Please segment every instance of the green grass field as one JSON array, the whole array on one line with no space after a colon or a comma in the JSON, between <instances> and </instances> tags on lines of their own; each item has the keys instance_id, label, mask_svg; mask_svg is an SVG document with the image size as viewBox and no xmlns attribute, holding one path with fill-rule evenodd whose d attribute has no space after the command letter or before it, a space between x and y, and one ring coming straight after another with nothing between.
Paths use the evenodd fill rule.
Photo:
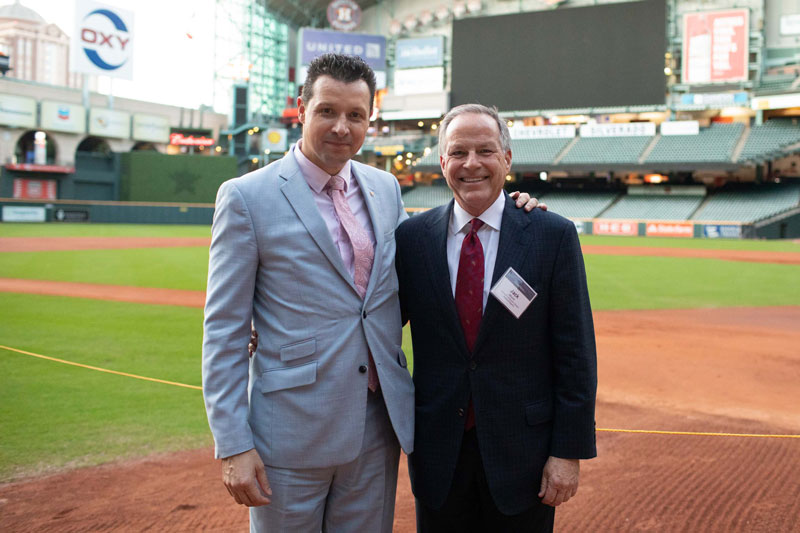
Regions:
<instances>
[{"instance_id":1,"label":"green grass field","mask_svg":"<svg viewBox=\"0 0 800 533\"><path fill-rule=\"evenodd\" d=\"M205 446L211 443L200 391L153 383L60 364L0 349L0 482L60 468L93 464L155 452ZM0 293L0 345L109 369L199 386L203 310L197 309L6 293ZM800 266L737 262L703 259L586 255L586 263L593 306L596 310L748 306L800 305ZM0 276L197 290L204 290L207 267L207 248L188 248L15 253L0 251ZM208 226L90 225L0 225L0 236L209 236ZM791 242L764 242L584 237L584 244L705 247L800 252L800 246ZM411 355L410 336L405 328L403 348Z\"/></svg>"}]
</instances>

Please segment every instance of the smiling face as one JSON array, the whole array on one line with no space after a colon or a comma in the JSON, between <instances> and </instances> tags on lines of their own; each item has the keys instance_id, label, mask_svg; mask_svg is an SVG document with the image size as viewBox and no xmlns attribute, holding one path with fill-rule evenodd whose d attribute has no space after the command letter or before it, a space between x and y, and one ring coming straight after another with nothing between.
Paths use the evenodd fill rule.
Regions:
<instances>
[{"instance_id":1,"label":"smiling face","mask_svg":"<svg viewBox=\"0 0 800 533\"><path fill-rule=\"evenodd\" d=\"M466 113L457 116L450 122L445 133L445 152L440 157L440 163L446 180L460 206L473 216L478 216L490 206L499 195L511 166L512 155L510 150L503 151L500 139L500 130L494 119L488 115L476 113Z\"/></svg>"},{"instance_id":2,"label":"smiling face","mask_svg":"<svg viewBox=\"0 0 800 533\"><path fill-rule=\"evenodd\" d=\"M329 76L320 76L313 84L313 95L308 102L304 102L302 97L298 97L299 119L303 126L302 143L301 150L308 159L331 175L338 173L348 160L357 153L363 143L369 123L370 93L366 82L360 79L350 83L339 81Z\"/></svg>"}]
</instances>

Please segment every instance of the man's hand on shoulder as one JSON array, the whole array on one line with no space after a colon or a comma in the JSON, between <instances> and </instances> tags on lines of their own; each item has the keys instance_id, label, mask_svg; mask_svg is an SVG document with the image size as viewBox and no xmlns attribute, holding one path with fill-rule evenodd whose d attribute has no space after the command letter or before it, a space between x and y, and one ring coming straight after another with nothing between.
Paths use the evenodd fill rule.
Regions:
<instances>
[{"instance_id":1,"label":"man's hand on shoulder","mask_svg":"<svg viewBox=\"0 0 800 533\"><path fill-rule=\"evenodd\" d=\"M525 211L529 212L538 207L544 211L547 211L547 205L539 202L537 198L531 197L528 193L516 191L509 194L511 198L516 200L516 207L520 208L524 207Z\"/></svg>"},{"instance_id":2,"label":"man's hand on shoulder","mask_svg":"<svg viewBox=\"0 0 800 533\"><path fill-rule=\"evenodd\" d=\"M254 448L242 453L222 459L222 476L225 487L237 503L250 507L270 504L272 492L267 477L265 467L258 453Z\"/></svg>"},{"instance_id":3,"label":"man's hand on shoulder","mask_svg":"<svg viewBox=\"0 0 800 533\"><path fill-rule=\"evenodd\" d=\"M542 480L539 494L538 495L544 504L556 507L562 503L566 502L576 494L578 488L580 464L579 459L566 459L550 456L547 461L543 470Z\"/></svg>"}]
</instances>

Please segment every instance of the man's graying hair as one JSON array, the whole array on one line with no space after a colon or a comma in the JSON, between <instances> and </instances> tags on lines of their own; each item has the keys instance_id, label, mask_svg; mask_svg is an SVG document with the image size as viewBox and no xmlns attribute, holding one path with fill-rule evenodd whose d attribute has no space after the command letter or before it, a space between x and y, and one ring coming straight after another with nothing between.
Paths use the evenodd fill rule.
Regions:
<instances>
[{"instance_id":1,"label":"man's graying hair","mask_svg":"<svg viewBox=\"0 0 800 533\"><path fill-rule=\"evenodd\" d=\"M446 154L445 150L446 132L450 122L459 115L468 114L484 114L494 119L498 126L500 134L499 139L503 152L511 151L510 134L506 122L499 116L497 108L493 106L491 108L480 104L463 104L452 109L447 113L440 123L438 141L438 149L440 157Z\"/></svg>"},{"instance_id":2,"label":"man's graying hair","mask_svg":"<svg viewBox=\"0 0 800 533\"><path fill-rule=\"evenodd\" d=\"M313 85L320 76L329 76L335 80L346 83L351 83L360 80L365 81L369 89L370 95L369 109L371 115L376 87L376 77L371 67L359 57L355 56L333 53L328 53L317 57L309 64L305 81L302 90L303 101L307 104L313 97Z\"/></svg>"}]
</instances>

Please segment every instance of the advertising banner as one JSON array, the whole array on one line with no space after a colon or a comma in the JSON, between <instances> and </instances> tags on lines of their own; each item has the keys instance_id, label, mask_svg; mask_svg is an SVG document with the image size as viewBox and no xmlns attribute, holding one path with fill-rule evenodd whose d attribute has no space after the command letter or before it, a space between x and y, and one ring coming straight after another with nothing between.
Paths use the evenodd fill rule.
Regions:
<instances>
[{"instance_id":1,"label":"advertising banner","mask_svg":"<svg viewBox=\"0 0 800 533\"><path fill-rule=\"evenodd\" d=\"M12 127L28 128L32 128L36 127L36 101L31 98L16 96L5 94L0 94L0 124Z\"/></svg>"},{"instance_id":2,"label":"advertising banner","mask_svg":"<svg viewBox=\"0 0 800 533\"><path fill-rule=\"evenodd\" d=\"M130 135L130 129L131 117L129 113L103 108L90 108L89 113L89 134L102 137L123 138L128 138Z\"/></svg>"},{"instance_id":3,"label":"advertising banner","mask_svg":"<svg viewBox=\"0 0 800 533\"><path fill-rule=\"evenodd\" d=\"M780 35L800 35L800 14L788 14L780 17Z\"/></svg>"},{"instance_id":4,"label":"advertising banner","mask_svg":"<svg viewBox=\"0 0 800 533\"><path fill-rule=\"evenodd\" d=\"M386 40L385 36L351 33L347 33L309 28L300 28L300 63L304 66L308 65L312 60L320 55L331 52L360 56L373 70L386 71Z\"/></svg>"},{"instance_id":5,"label":"advertising banner","mask_svg":"<svg viewBox=\"0 0 800 533\"><path fill-rule=\"evenodd\" d=\"M704 236L707 238L741 238L741 226L735 225L704 225Z\"/></svg>"},{"instance_id":6,"label":"advertising banner","mask_svg":"<svg viewBox=\"0 0 800 533\"><path fill-rule=\"evenodd\" d=\"M134 114L132 121L132 136L133 140L158 143L167 143L169 140L170 128L168 119L162 116L142 114Z\"/></svg>"},{"instance_id":7,"label":"advertising banner","mask_svg":"<svg viewBox=\"0 0 800 533\"><path fill-rule=\"evenodd\" d=\"M688 84L703 84L744 81L748 79L749 9L726 10L686 13L683 20L682 69L682 82Z\"/></svg>"},{"instance_id":8,"label":"advertising banner","mask_svg":"<svg viewBox=\"0 0 800 533\"><path fill-rule=\"evenodd\" d=\"M576 129L575 125L557 125L535 126L515 126L509 128L511 139L533 139L556 138L570 138L575 137Z\"/></svg>"},{"instance_id":9,"label":"advertising banner","mask_svg":"<svg viewBox=\"0 0 800 533\"><path fill-rule=\"evenodd\" d=\"M280 153L285 152L288 148L288 131L284 128L270 128L264 132L262 142L265 149L273 153Z\"/></svg>"},{"instance_id":10,"label":"advertising banner","mask_svg":"<svg viewBox=\"0 0 800 533\"><path fill-rule=\"evenodd\" d=\"M24 206L9 206L7 205L2 207L2 222L46 222L46 211L44 207Z\"/></svg>"},{"instance_id":11,"label":"advertising banner","mask_svg":"<svg viewBox=\"0 0 800 533\"><path fill-rule=\"evenodd\" d=\"M134 18L132 11L102 4L89 0L76 0L75 5L76 20L70 47L70 69L74 72L115 77L129 80L133 80Z\"/></svg>"},{"instance_id":12,"label":"advertising banner","mask_svg":"<svg viewBox=\"0 0 800 533\"><path fill-rule=\"evenodd\" d=\"M86 110L83 106L75 104L51 101L41 101L41 128L45 130L58 131L72 133L85 133L86 129Z\"/></svg>"},{"instance_id":13,"label":"advertising banner","mask_svg":"<svg viewBox=\"0 0 800 533\"><path fill-rule=\"evenodd\" d=\"M401 96L405 95L435 93L443 91L444 87L444 67L433 67L431 68L425 68L398 70L395 71L394 82L394 94Z\"/></svg>"},{"instance_id":14,"label":"advertising banner","mask_svg":"<svg viewBox=\"0 0 800 533\"><path fill-rule=\"evenodd\" d=\"M665 121L660 126L660 131L662 135L699 135L699 121Z\"/></svg>"},{"instance_id":15,"label":"advertising banner","mask_svg":"<svg viewBox=\"0 0 800 533\"><path fill-rule=\"evenodd\" d=\"M600 235L611 235L634 236L638 235L638 222L634 221L616 220L603 220L599 219L594 221L592 233Z\"/></svg>"},{"instance_id":16,"label":"advertising banner","mask_svg":"<svg viewBox=\"0 0 800 533\"><path fill-rule=\"evenodd\" d=\"M648 222L646 225L646 236L677 237L681 237L692 238L694 234L693 224L688 222L667 223L663 222Z\"/></svg>"},{"instance_id":17,"label":"advertising banner","mask_svg":"<svg viewBox=\"0 0 800 533\"><path fill-rule=\"evenodd\" d=\"M592 124L585 124L580 127L580 135L583 137L613 137L636 136L654 136L656 132L655 123L649 122L635 122L631 123Z\"/></svg>"},{"instance_id":18,"label":"advertising banner","mask_svg":"<svg viewBox=\"0 0 800 533\"><path fill-rule=\"evenodd\" d=\"M680 96L680 100L681 104L690 105L703 105L709 107L724 107L742 105L748 104L748 93L740 91L732 93L688 93Z\"/></svg>"},{"instance_id":19,"label":"advertising banner","mask_svg":"<svg viewBox=\"0 0 800 533\"><path fill-rule=\"evenodd\" d=\"M432 37L407 39L398 39L395 48L395 67L398 69L443 66L444 49L444 36L436 36Z\"/></svg>"},{"instance_id":20,"label":"advertising banner","mask_svg":"<svg viewBox=\"0 0 800 533\"><path fill-rule=\"evenodd\" d=\"M55 200L57 197L57 184L56 180L36 180L30 179L18 178L13 180L13 198L24 199L36 199Z\"/></svg>"}]
</instances>

